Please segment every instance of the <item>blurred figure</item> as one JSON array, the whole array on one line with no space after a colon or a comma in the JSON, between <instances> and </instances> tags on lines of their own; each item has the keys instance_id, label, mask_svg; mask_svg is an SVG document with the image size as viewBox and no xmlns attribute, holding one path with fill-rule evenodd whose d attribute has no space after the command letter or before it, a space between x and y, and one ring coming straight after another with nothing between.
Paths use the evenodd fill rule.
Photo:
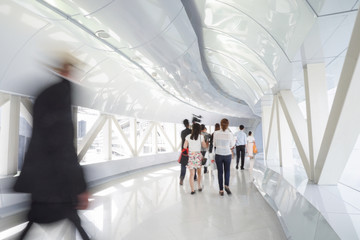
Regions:
<instances>
[{"instance_id":1,"label":"blurred figure","mask_svg":"<svg viewBox=\"0 0 360 240\"><path fill-rule=\"evenodd\" d=\"M183 122L185 128L181 133L181 140L182 138L181 148L184 148L184 144L186 136L190 134L191 134L190 124L189 123L188 119L184 119ZM181 163L181 167L180 180L179 184L182 185L183 185L183 181L185 177L186 173L186 164Z\"/></svg>"},{"instance_id":2,"label":"blurred figure","mask_svg":"<svg viewBox=\"0 0 360 240\"><path fill-rule=\"evenodd\" d=\"M250 160L254 158L253 148L255 143L255 138L253 136L251 131L249 131L247 139L247 149L248 155L250 159Z\"/></svg>"},{"instance_id":3,"label":"blurred figure","mask_svg":"<svg viewBox=\"0 0 360 240\"><path fill-rule=\"evenodd\" d=\"M188 167L190 171L190 180L191 194L195 194L194 183L194 179L195 171L197 171L198 177L198 191L202 192L201 179L201 174L202 160L201 147L207 148L209 144L204 141L204 137L201 134L201 128L199 124L198 123L194 123L192 127L192 131L190 136L189 134L185 139L184 148L189 148L189 156Z\"/></svg>"},{"instance_id":4,"label":"blurred figure","mask_svg":"<svg viewBox=\"0 0 360 240\"><path fill-rule=\"evenodd\" d=\"M241 156L241 170L244 170L244 166L246 149L247 137L243 130L244 130L244 126L240 124L239 128L240 130L234 134L236 138L236 169L239 169L239 160Z\"/></svg>"},{"instance_id":5,"label":"blurred figure","mask_svg":"<svg viewBox=\"0 0 360 240\"><path fill-rule=\"evenodd\" d=\"M15 183L14 190L18 192L30 193L32 202L28 216L28 224L22 233L19 239L24 239L28 231L34 222L41 224L52 223L64 219L70 220L75 226L83 239L90 239L82 227L80 219L77 213L77 209L86 209L88 205L88 200L87 185L84 178L83 170L79 164L74 145L74 131L72 118L71 97L71 83L67 80L70 76L74 63L70 56L61 60L60 68L56 69L59 78L59 82L47 88L39 94L34 104L33 115L33 126L32 137L24 160L24 164L20 175Z\"/></svg>"},{"instance_id":6,"label":"blurred figure","mask_svg":"<svg viewBox=\"0 0 360 240\"><path fill-rule=\"evenodd\" d=\"M204 124L201 124L201 134L204 138L204 140L207 144L209 141L211 136L208 132L207 134L207 129ZM201 147L201 152L203 157L205 157L205 155L208 150L208 148ZM207 168L208 167L204 166L204 173L205 175L208 171L207 172Z\"/></svg>"},{"instance_id":7,"label":"blurred figure","mask_svg":"<svg viewBox=\"0 0 360 240\"><path fill-rule=\"evenodd\" d=\"M224 194L224 190L223 192L224 186L227 194L232 194L229 188L230 174L230 169L232 153L231 152L234 146L235 142L233 135L228 129L229 123L228 119L223 118L220 123L222 130L215 131L214 134L213 145L215 148L215 160L217 165L218 173L219 193L222 197ZM223 185L224 178L223 171L225 176L225 185Z\"/></svg>"}]
</instances>

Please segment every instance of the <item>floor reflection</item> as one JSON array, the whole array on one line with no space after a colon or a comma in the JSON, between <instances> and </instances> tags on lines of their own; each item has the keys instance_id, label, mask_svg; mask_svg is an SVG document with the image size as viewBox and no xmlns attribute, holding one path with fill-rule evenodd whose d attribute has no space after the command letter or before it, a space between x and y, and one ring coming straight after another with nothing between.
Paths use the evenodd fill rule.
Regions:
<instances>
[{"instance_id":1,"label":"floor reflection","mask_svg":"<svg viewBox=\"0 0 360 240\"><path fill-rule=\"evenodd\" d=\"M190 196L189 175L188 171L183 186L179 185L180 164L173 163L150 168L143 171L134 173L92 189L92 196L90 208L80 213L83 221L83 226L93 239L154 239L158 240L187 239L286 239L275 213L265 201L252 182L251 171L248 160L246 169L241 171L232 166L231 171L230 187L233 193L232 195L219 196L218 191L217 172L210 171L210 173L203 175L203 191ZM65 223L55 229L48 229L42 226L38 226L42 233L36 232L32 239L47 239L73 239L74 231ZM68 231L68 235L61 235ZM81 239L78 235L75 239ZM34 237L37 233L38 238Z\"/></svg>"}]
</instances>

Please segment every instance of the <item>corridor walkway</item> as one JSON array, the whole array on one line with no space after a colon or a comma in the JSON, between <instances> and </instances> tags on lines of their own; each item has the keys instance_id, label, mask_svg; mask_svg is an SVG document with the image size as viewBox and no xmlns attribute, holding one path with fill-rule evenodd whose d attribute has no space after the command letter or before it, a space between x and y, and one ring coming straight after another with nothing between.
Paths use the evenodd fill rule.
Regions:
<instances>
[{"instance_id":1,"label":"corridor walkway","mask_svg":"<svg viewBox=\"0 0 360 240\"><path fill-rule=\"evenodd\" d=\"M247 169L243 171L237 170L232 165L230 185L233 194L229 196L225 193L223 197L219 196L216 172L205 174L202 193L197 191L195 195L190 195L190 189L188 181L189 174L187 171L186 180L183 186L179 185L178 179L180 167L178 163L172 163L149 168L143 171L132 173L93 189L93 195L90 209L81 213L84 226L93 239L154 240L179 240L204 239L211 240L220 239L224 240L255 239L277 240L286 239L275 213L265 201L250 180L250 170ZM62 239L68 229L65 222L63 226L48 230L39 226L33 227L31 239L46 239L43 235L52 235L51 239Z\"/></svg>"}]
</instances>

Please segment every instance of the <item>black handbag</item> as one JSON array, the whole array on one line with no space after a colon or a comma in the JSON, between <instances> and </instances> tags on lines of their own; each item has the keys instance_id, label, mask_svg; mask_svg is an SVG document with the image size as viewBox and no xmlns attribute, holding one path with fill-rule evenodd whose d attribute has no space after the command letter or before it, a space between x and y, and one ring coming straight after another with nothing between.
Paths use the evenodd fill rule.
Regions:
<instances>
[{"instance_id":1,"label":"black handbag","mask_svg":"<svg viewBox=\"0 0 360 240\"><path fill-rule=\"evenodd\" d=\"M202 160L202 165L205 165L207 161L207 158L203 157Z\"/></svg>"},{"instance_id":2,"label":"black handbag","mask_svg":"<svg viewBox=\"0 0 360 240\"><path fill-rule=\"evenodd\" d=\"M189 149L185 148L184 149L183 148L179 157L178 162L183 165L187 165L188 163L189 156L188 154L188 150Z\"/></svg>"}]
</instances>

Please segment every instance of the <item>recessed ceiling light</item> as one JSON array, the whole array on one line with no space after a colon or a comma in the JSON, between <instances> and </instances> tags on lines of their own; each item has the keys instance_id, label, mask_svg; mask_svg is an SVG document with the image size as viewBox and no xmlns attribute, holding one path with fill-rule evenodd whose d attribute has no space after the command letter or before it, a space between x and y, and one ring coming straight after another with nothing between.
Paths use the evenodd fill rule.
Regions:
<instances>
[{"instance_id":1,"label":"recessed ceiling light","mask_svg":"<svg viewBox=\"0 0 360 240\"><path fill-rule=\"evenodd\" d=\"M105 39L103 38L109 38L110 36L108 33L103 30L99 30L95 32L95 35L100 38L101 38Z\"/></svg>"}]
</instances>

